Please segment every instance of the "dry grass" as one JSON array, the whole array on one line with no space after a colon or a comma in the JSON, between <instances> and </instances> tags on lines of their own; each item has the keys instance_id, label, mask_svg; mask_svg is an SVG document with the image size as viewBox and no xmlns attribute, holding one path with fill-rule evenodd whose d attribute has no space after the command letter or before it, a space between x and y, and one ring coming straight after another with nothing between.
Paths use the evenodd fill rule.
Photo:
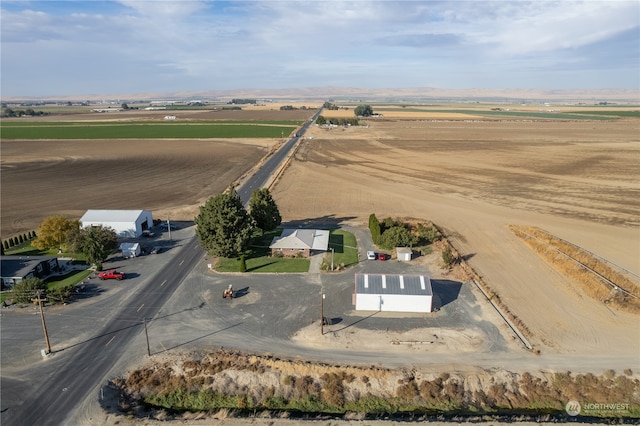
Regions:
<instances>
[{"instance_id":1,"label":"dry grass","mask_svg":"<svg viewBox=\"0 0 640 426\"><path fill-rule=\"evenodd\" d=\"M554 236L545 231L535 227L527 227L511 225L511 230L546 261L578 285L580 289L593 298L621 310L633 313L640 313L640 285L621 273L612 269L606 261L568 242Z\"/></svg>"},{"instance_id":2,"label":"dry grass","mask_svg":"<svg viewBox=\"0 0 640 426\"><path fill-rule=\"evenodd\" d=\"M562 413L565 402L572 399L597 403L616 401L629 404L627 411L614 416L633 416L640 413L637 396L640 391L640 380L628 374L620 375L613 371L605 372L601 377L591 374L573 375L569 372L559 373L516 374L501 370L478 372L468 375L461 373L421 373L415 370L348 367L290 360L220 350L201 356L196 356L184 361L176 360L153 364L134 371L126 379L117 379L112 382L120 389L125 400L119 404L121 411L132 415L134 408L142 405L134 400L161 401L165 408L192 411L206 411L216 418L226 418L244 410L262 410L270 416L285 412L289 409L317 414L323 412L344 413L348 411L361 413L436 412L478 412L492 413L506 410L513 413L522 412ZM167 411L160 409L156 414L166 419ZM176 408L167 402L179 403ZM190 408L191 401L196 408Z\"/></svg>"}]
</instances>

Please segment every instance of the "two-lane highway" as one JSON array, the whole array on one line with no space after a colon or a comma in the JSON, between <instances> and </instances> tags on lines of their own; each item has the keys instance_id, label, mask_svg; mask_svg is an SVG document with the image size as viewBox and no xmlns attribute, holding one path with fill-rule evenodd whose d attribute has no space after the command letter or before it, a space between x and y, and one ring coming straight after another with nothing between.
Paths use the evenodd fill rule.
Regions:
<instances>
[{"instance_id":1,"label":"two-lane highway","mask_svg":"<svg viewBox=\"0 0 640 426\"><path fill-rule=\"evenodd\" d=\"M128 345L143 329L144 320L149 320L159 311L188 273L192 270L202 257L203 253L196 239L191 239L170 262L164 265L158 272L135 296L136 300L131 306L118 312L97 334L97 336L79 347L64 363L47 377L43 377L42 384L38 391L20 406L3 413L2 425L55 425L64 424L64 420L74 407L91 393L95 393L100 381L126 351Z\"/></svg>"},{"instance_id":2,"label":"two-lane highway","mask_svg":"<svg viewBox=\"0 0 640 426\"><path fill-rule=\"evenodd\" d=\"M41 373L39 387L24 399L21 405L2 408L2 425L60 425L85 398L95 396L104 377L126 351L129 345L144 329L144 320L151 321L205 254L193 236L180 250L176 255L150 278L134 296L135 302L119 309L94 337L79 345L68 354L64 353L58 354L45 365L41 364L34 367ZM321 112L320 109L298 132L296 137L292 138L267 160L258 171L239 188L238 192L244 204L247 204L254 189L261 188L289 154L302 134ZM2 392L12 392L9 388L3 387Z\"/></svg>"}]
</instances>

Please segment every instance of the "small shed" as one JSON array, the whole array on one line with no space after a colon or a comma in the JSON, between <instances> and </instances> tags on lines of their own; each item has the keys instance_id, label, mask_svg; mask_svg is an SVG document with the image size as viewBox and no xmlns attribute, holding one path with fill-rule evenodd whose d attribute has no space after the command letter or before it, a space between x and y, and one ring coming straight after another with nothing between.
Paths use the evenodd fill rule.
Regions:
<instances>
[{"instance_id":1,"label":"small shed","mask_svg":"<svg viewBox=\"0 0 640 426\"><path fill-rule=\"evenodd\" d=\"M355 274L355 310L398 312L432 312L433 294L430 277L426 275L396 275L374 274Z\"/></svg>"},{"instance_id":2,"label":"small shed","mask_svg":"<svg viewBox=\"0 0 640 426\"><path fill-rule=\"evenodd\" d=\"M139 256L141 252L141 248L139 243L123 243L119 245L122 252L123 257L128 258L133 258Z\"/></svg>"},{"instance_id":3,"label":"small shed","mask_svg":"<svg viewBox=\"0 0 640 426\"><path fill-rule=\"evenodd\" d=\"M397 260L402 261L410 261L412 258L412 249L408 247L396 247Z\"/></svg>"}]
</instances>

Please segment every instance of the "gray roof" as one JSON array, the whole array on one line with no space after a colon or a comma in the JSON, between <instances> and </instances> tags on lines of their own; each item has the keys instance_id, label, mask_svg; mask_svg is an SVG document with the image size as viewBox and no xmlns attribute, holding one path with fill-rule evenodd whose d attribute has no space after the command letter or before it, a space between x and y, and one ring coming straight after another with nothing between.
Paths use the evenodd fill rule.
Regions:
<instances>
[{"instance_id":1,"label":"gray roof","mask_svg":"<svg viewBox=\"0 0 640 426\"><path fill-rule=\"evenodd\" d=\"M27 275L34 270L36 266L44 261L49 261L56 258L55 256L0 256L0 276L6 278L21 278Z\"/></svg>"},{"instance_id":2,"label":"gray roof","mask_svg":"<svg viewBox=\"0 0 640 426\"><path fill-rule=\"evenodd\" d=\"M329 230L302 229L284 229L279 237L274 237L269 248L303 249L320 250L326 251L328 248L329 236Z\"/></svg>"},{"instance_id":3,"label":"gray roof","mask_svg":"<svg viewBox=\"0 0 640 426\"><path fill-rule=\"evenodd\" d=\"M433 296L430 277L427 275L396 275L374 274L355 274L355 280L356 294L389 294L410 295Z\"/></svg>"},{"instance_id":4,"label":"gray roof","mask_svg":"<svg viewBox=\"0 0 640 426\"><path fill-rule=\"evenodd\" d=\"M87 222L96 223L103 222L134 222L143 214L144 210L87 210L85 214L81 217L80 222Z\"/></svg>"}]
</instances>

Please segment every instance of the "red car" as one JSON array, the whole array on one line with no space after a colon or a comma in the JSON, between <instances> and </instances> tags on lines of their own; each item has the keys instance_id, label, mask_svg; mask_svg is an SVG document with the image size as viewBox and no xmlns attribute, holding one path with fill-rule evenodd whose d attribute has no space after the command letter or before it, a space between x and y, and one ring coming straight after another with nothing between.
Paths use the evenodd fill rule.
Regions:
<instances>
[{"instance_id":1,"label":"red car","mask_svg":"<svg viewBox=\"0 0 640 426\"><path fill-rule=\"evenodd\" d=\"M125 278L125 274L121 272L119 272L115 270L108 270L98 273L98 278L102 280L108 279L112 279L121 280Z\"/></svg>"},{"instance_id":2,"label":"red car","mask_svg":"<svg viewBox=\"0 0 640 426\"><path fill-rule=\"evenodd\" d=\"M377 259L381 261L385 261L387 259L386 254L382 253L378 253L377 255Z\"/></svg>"}]
</instances>

